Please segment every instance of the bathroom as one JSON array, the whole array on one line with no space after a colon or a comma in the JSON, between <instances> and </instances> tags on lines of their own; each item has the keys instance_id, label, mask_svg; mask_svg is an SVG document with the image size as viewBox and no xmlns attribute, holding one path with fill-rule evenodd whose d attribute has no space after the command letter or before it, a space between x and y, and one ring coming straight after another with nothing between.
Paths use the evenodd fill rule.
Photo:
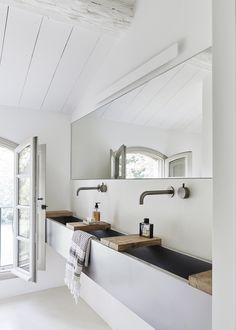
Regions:
<instances>
[{"instance_id":1,"label":"bathroom","mask_svg":"<svg viewBox=\"0 0 236 330\"><path fill-rule=\"evenodd\" d=\"M235 1L153 0L98 0L94 3L88 0L68 1L81 16L72 19L63 5L64 0L57 4L52 1L7 1L0 1L0 150L9 151L9 166L0 158L0 240L0 321L4 330L13 329L137 329L184 330L201 329L228 330L235 329L235 235L235 194L236 156L235 139L236 123L234 114L236 81L234 71L236 59L235 48ZM96 241L91 243L90 264L81 274L80 295L77 305L64 282L66 264L73 231L66 225L59 224L50 213L65 210L75 218L91 221L94 215L94 205L99 202L100 221L109 223L111 230L124 236L138 234L142 223L146 217L153 226L153 236L161 239L161 247L141 247L119 252ZM40 179L30 186L37 199L37 248L37 265L28 278L21 276L15 264L16 243L19 238L14 234L19 215L14 215L15 196L20 192L14 189L14 150L16 158L26 145L33 147L36 142L32 137L38 137ZM207 279L207 290L190 281L189 276L212 270L214 274ZM131 169L132 161L137 155L149 161L150 171L144 171L142 167ZM135 252L161 250L161 260L153 261ZM10 197L6 203L3 185L6 181L6 173L10 173ZM96 6L97 1L101 6L95 16L88 10L83 12L83 6ZM111 16L111 4L119 11ZM103 184L107 187L104 192L96 188ZM7 237L4 231L6 224L10 230ZM139 196L148 191L142 203ZM154 163L159 166L151 175ZM10 215L7 221L6 208ZM2 262L8 257L11 262Z\"/></svg>"}]
</instances>

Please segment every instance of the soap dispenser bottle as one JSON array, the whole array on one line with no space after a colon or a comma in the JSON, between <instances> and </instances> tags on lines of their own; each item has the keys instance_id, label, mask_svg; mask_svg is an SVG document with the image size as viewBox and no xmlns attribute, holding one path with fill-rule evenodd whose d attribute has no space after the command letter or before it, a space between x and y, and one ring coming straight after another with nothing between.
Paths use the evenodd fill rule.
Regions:
<instances>
[{"instance_id":1,"label":"soap dispenser bottle","mask_svg":"<svg viewBox=\"0 0 236 330\"><path fill-rule=\"evenodd\" d=\"M97 222L101 221L100 220L100 213L99 206L100 202L96 202L95 205L93 213L93 219Z\"/></svg>"}]
</instances>

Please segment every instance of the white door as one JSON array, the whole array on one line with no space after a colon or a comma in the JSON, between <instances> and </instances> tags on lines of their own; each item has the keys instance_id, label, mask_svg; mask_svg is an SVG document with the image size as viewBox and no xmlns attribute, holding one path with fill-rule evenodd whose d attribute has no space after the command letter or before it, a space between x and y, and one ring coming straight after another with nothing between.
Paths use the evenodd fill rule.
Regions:
<instances>
[{"instance_id":1,"label":"white door","mask_svg":"<svg viewBox=\"0 0 236 330\"><path fill-rule=\"evenodd\" d=\"M187 152L183 152L172 156L165 159L165 176L168 177L191 177L192 175L192 153L193 152L189 151Z\"/></svg>"},{"instance_id":2,"label":"white door","mask_svg":"<svg viewBox=\"0 0 236 330\"><path fill-rule=\"evenodd\" d=\"M36 282L36 248L37 226L37 198L38 194L37 187L38 182L37 175L37 137L33 137L17 147L15 151L15 194L14 217L14 256L12 273L28 281Z\"/></svg>"},{"instance_id":3,"label":"white door","mask_svg":"<svg viewBox=\"0 0 236 330\"><path fill-rule=\"evenodd\" d=\"M46 168L46 144L42 144L38 146L38 181L37 214L37 270L46 270L46 243L45 245L46 236L45 229L46 225L45 221L46 221Z\"/></svg>"}]
</instances>

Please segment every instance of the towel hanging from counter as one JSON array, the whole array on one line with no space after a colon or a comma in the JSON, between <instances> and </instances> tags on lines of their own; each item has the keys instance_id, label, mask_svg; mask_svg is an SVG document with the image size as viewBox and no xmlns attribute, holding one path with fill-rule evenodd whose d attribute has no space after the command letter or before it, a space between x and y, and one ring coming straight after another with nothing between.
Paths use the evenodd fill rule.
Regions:
<instances>
[{"instance_id":1,"label":"towel hanging from counter","mask_svg":"<svg viewBox=\"0 0 236 330\"><path fill-rule=\"evenodd\" d=\"M69 252L69 256L66 264L65 279L65 283L68 287L73 295L77 304L79 296L80 288L80 277L83 267L87 267L89 262L90 248L92 239L97 239L96 237L86 232L77 230L73 234L73 235Z\"/></svg>"}]
</instances>

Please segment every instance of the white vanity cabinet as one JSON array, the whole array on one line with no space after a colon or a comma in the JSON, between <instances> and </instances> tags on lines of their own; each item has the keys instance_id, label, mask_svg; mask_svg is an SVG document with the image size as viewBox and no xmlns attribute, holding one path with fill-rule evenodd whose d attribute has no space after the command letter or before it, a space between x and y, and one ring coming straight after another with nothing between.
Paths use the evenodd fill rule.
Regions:
<instances>
[{"instance_id":1,"label":"white vanity cabinet","mask_svg":"<svg viewBox=\"0 0 236 330\"><path fill-rule=\"evenodd\" d=\"M73 231L69 229L64 225L56 221L49 219L47 219L46 230L46 241L54 250L65 258L67 258L68 257L70 245L73 233Z\"/></svg>"},{"instance_id":2,"label":"white vanity cabinet","mask_svg":"<svg viewBox=\"0 0 236 330\"><path fill-rule=\"evenodd\" d=\"M81 279L82 282L81 293L82 298L98 312L108 323L114 329L124 329L127 325L129 330L135 325L136 330L150 329L167 330L211 330L211 320L212 296L190 286L188 281L141 260L127 253L121 253L113 250L103 245L98 241L92 241L91 248L90 264L88 268L84 270L84 274ZM47 219L47 243L60 254L64 257L67 258L73 231L58 222Z\"/></svg>"}]
</instances>

